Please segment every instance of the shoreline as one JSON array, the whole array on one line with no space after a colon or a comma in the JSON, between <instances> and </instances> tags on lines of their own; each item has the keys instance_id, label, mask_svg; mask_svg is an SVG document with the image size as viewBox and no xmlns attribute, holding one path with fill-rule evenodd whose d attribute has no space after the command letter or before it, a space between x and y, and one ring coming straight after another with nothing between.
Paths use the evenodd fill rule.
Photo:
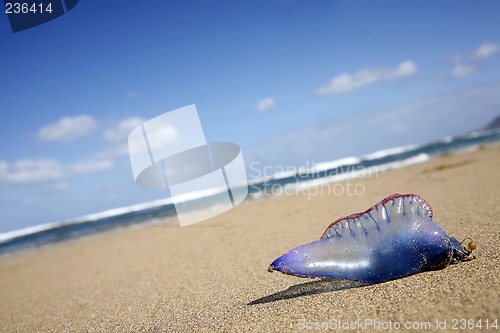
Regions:
<instances>
[{"instance_id":1,"label":"shoreline","mask_svg":"<svg viewBox=\"0 0 500 333\"><path fill-rule=\"evenodd\" d=\"M346 322L369 319L381 322L442 322L447 319L449 331L452 319L499 320L499 292L500 260L497 252L499 235L496 231L499 213L498 203L500 178L500 144L463 154L440 156L423 163L384 172L372 178L350 179L366 189L362 196L306 195L280 196L251 201L215 218L186 228L171 228L162 223L52 245L0 258L0 331L16 332L39 331L170 331L190 332L196 330L235 331L297 331L302 323L328 322L335 320ZM270 262L295 246L317 239L330 223L340 217L363 211L392 193L416 193L426 199L434 210L434 220L451 236L462 239L470 236L478 245L475 260L378 284L362 285L348 281L305 279L266 271ZM327 188L340 182L321 186Z\"/></svg>"},{"instance_id":2,"label":"shoreline","mask_svg":"<svg viewBox=\"0 0 500 333\"><path fill-rule=\"evenodd\" d=\"M403 160L367 167L362 167L355 169L353 165L340 166L342 171L344 167L351 171L337 173L324 177L302 181L298 179L295 182L279 186L279 193L275 194L273 189L272 194L263 194L249 193L248 198L241 204L246 204L256 201L266 200L274 197L299 195L307 193L308 200L311 192L323 191L323 187L330 187L345 183L349 184L357 180L375 177L382 173L393 170L403 169L410 166L425 163L437 158L450 155L458 155L470 153L479 150L500 145L499 141L494 141L430 154L420 154ZM45 244L30 246L0 253L0 259L6 257L27 251L31 251L50 246L88 238L101 236L130 229L140 228L159 223L166 222L174 226L178 226L176 215L155 217L129 224L119 225L104 230L87 233L56 241L51 241ZM4 243L23 237L29 237L36 234L40 231L45 232L64 227L87 223L92 221L84 221L85 216L66 221L48 223L2 233L0 236L14 233L15 237L3 239ZM116 208L87 215L91 217L102 215L106 217L114 217L108 213L117 210L135 212L135 206L155 207L156 202L165 201L165 198L151 202L147 202L129 206ZM396 147L404 152L411 148L419 147L417 144L404 147ZM372 154L386 153L392 149L387 149ZM354 187L355 195L360 195ZM250 182L249 188L255 185ZM344 193L333 193L338 196ZM338 161L348 160L345 158ZM352 190L347 186L348 191ZM361 157L356 159L361 161ZM301 172L297 171L297 176Z\"/></svg>"}]
</instances>

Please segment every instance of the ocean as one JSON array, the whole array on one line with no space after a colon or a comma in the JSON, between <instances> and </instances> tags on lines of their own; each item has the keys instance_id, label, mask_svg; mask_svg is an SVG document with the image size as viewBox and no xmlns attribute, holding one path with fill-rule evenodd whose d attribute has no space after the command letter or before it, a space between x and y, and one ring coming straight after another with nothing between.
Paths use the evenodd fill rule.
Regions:
<instances>
[{"instance_id":1,"label":"ocean","mask_svg":"<svg viewBox=\"0 0 500 333\"><path fill-rule=\"evenodd\" d=\"M342 181L359 177L365 177L374 172L378 172L424 162L439 155L476 150L482 146L494 143L500 140L500 129L477 131L454 137L447 137L439 141L421 145L414 145L392 148L375 152L361 157L350 157L328 162L319 163L308 167L289 170L281 170L272 175L258 179L249 181L247 201L264 199L271 196L289 194L315 188L323 184ZM162 200L109 210L67 221L40 225L4 233L0 233L0 256L23 250L29 249L99 233L168 220L176 221L176 211L171 199L167 198ZM194 208L201 202L205 202L216 196L218 192L195 193L190 197L185 200Z\"/></svg>"}]
</instances>

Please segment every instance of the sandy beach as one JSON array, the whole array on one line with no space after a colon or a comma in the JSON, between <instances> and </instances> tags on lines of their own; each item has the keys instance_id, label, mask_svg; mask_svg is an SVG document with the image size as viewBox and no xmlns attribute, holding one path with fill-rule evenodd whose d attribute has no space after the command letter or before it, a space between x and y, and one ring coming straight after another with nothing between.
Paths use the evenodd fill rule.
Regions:
<instances>
[{"instance_id":1,"label":"sandy beach","mask_svg":"<svg viewBox=\"0 0 500 333\"><path fill-rule=\"evenodd\" d=\"M211 331L242 332L298 331L302 329L351 327L353 331L398 331L398 325L411 325L411 331L436 331L439 325L449 331L458 331L465 322L482 323L482 330L476 327L469 331L487 331L485 327L500 319L499 279L500 273L498 220L500 216L500 144L467 153L439 157L425 163L372 175L368 178L355 179L292 196L281 196L245 204L208 221L184 228L163 223L75 241L0 258L0 332L207 332ZM434 209L434 219L451 236L462 239L470 236L478 245L474 260L450 266L442 270L421 273L405 278L372 285L336 280L305 279L267 271L268 265L276 258L296 246L318 239L330 222L342 216L363 211L392 193L416 193L425 198Z\"/></svg>"}]
</instances>

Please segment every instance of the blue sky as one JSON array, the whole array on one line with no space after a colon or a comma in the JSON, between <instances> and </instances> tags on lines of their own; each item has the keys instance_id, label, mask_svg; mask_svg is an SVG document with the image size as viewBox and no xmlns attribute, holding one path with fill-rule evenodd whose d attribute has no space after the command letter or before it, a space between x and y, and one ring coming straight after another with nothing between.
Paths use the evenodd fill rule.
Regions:
<instances>
[{"instance_id":1,"label":"blue sky","mask_svg":"<svg viewBox=\"0 0 500 333\"><path fill-rule=\"evenodd\" d=\"M1 142L0 147L0 232L45 223L64 220L104 210L163 198L164 193L135 187L127 154L126 139L131 130L143 121L180 107L196 103L207 140L235 142L240 145L247 165L253 162L285 168L370 153L376 150L416 143L423 143L483 127L500 112L500 1L383 1L244 1L236 2L152 1L140 3L117 1L98 2L82 0L71 12L49 23L15 34L11 32L6 15L0 14L0 58L3 65L0 77Z\"/></svg>"}]
</instances>

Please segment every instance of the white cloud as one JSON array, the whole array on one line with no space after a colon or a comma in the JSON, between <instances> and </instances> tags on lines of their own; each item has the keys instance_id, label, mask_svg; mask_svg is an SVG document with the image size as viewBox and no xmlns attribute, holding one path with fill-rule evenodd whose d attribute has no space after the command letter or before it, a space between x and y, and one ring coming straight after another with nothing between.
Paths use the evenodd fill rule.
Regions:
<instances>
[{"instance_id":1,"label":"white cloud","mask_svg":"<svg viewBox=\"0 0 500 333\"><path fill-rule=\"evenodd\" d=\"M127 140L129 134L133 129L141 124L144 120L137 117L130 117L122 120L113 128L109 129L103 133L103 138L110 143L109 147L91 158L76 161L72 163L64 164L54 159L21 159L11 162L0 160L0 187L27 185L50 184L52 189L63 190L69 187L69 180L86 175L112 170L123 161L117 159L128 155ZM38 138L45 141L59 141L66 142L74 140L85 135L96 126L96 122L89 116L84 115L75 117L64 117L54 124L43 127L37 133Z\"/></svg>"},{"instance_id":2,"label":"white cloud","mask_svg":"<svg viewBox=\"0 0 500 333\"><path fill-rule=\"evenodd\" d=\"M363 69L352 74L344 73L334 77L327 85L323 86L318 89L318 94L323 95L336 94L346 92L357 89L380 80L380 74L375 70Z\"/></svg>"},{"instance_id":3,"label":"white cloud","mask_svg":"<svg viewBox=\"0 0 500 333\"><path fill-rule=\"evenodd\" d=\"M473 57L477 59L485 59L490 57L497 53L500 48L499 44L491 43L485 43L481 45L480 45L478 49L474 52Z\"/></svg>"},{"instance_id":4,"label":"white cloud","mask_svg":"<svg viewBox=\"0 0 500 333\"><path fill-rule=\"evenodd\" d=\"M56 123L45 126L41 128L37 131L36 136L39 140L49 142L70 142L83 137L92 131L96 126L96 121L91 117L87 115L79 115L81 116L69 117L64 117L57 121Z\"/></svg>"},{"instance_id":5,"label":"white cloud","mask_svg":"<svg viewBox=\"0 0 500 333\"><path fill-rule=\"evenodd\" d=\"M62 179L64 175L63 166L58 162L52 159L41 159L37 160L31 159L21 159L9 164L5 161L2 163L5 167L1 169L0 179L0 183L5 184L25 184L56 181Z\"/></svg>"},{"instance_id":6,"label":"white cloud","mask_svg":"<svg viewBox=\"0 0 500 333\"><path fill-rule=\"evenodd\" d=\"M109 170L113 169L114 165L113 160L97 157L93 159L79 161L68 165L64 165L53 159L21 159L10 163L0 160L0 187L7 186L26 185L30 185L48 183L53 183L55 189L64 189L68 187L67 180L80 176Z\"/></svg>"},{"instance_id":7,"label":"white cloud","mask_svg":"<svg viewBox=\"0 0 500 333\"><path fill-rule=\"evenodd\" d=\"M476 67L466 64L458 64L454 66L452 70L451 75L455 77L459 77L468 75L476 71Z\"/></svg>"},{"instance_id":8,"label":"white cloud","mask_svg":"<svg viewBox=\"0 0 500 333\"><path fill-rule=\"evenodd\" d=\"M416 64L410 59L399 64L395 69L383 68L361 69L351 74L347 73L343 73L332 78L330 82L317 89L317 94L322 95L341 94L384 80L388 80L413 75L417 70Z\"/></svg>"},{"instance_id":9,"label":"white cloud","mask_svg":"<svg viewBox=\"0 0 500 333\"><path fill-rule=\"evenodd\" d=\"M89 159L76 162L70 165L67 169L67 176L71 177L81 175L90 174L113 169L113 160L104 158L96 158L92 159Z\"/></svg>"},{"instance_id":10,"label":"white cloud","mask_svg":"<svg viewBox=\"0 0 500 333\"><path fill-rule=\"evenodd\" d=\"M404 61L406 62L402 62L394 71L393 70L392 77L402 77L412 75L417 72L417 68L416 64L412 61Z\"/></svg>"},{"instance_id":11,"label":"white cloud","mask_svg":"<svg viewBox=\"0 0 500 333\"><path fill-rule=\"evenodd\" d=\"M141 118L137 117L130 117L126 118L119 122L115 128L108 129L104 134L103 137L106 141L113 142L119 142L126 141L128 137L132 130L141 125L145 120Z\"/></svg>"},{"instance_id":12,"label":"white cloud","mask_svg":"<svg viewBox=\"0 0 500 333\"><path fill-rule=\"evenodd\" d=\"M255 109L258 112L263 112L271 108L275 107L276 103L274 99L270 97L268 97L259 101Z\"/></svg>"},{"instance_id":13,"label":"white cloud","mask_svg":"<svg viewBox=\"0 0 500 333\"><path fill-rule=\"evenodd\" d=\"M128 137L133 130L140 125L145 122L145 119L138 117L128 117L120 121L112 127L107 129L103 134L103 138L108 144L105 150L101 151L96 157L96 159L105 160L113 160L124 156L128 156L129 152L129 148Z\"/></svg>"},{"instance_id":14,"label":"white cloud","mask_svg":"<svg viewBox=\"0 0 500 333\"><path fill-rule=\"evenodd\" d=\"M481 62L488 58L489 58L496 54L500 49L500 45L495 43L482 43L477 49L477 50L471 53L460 53L455 55L453 59L453 66L451 72L451 77L461 77L469 75L477 71L481 66Z\"/></svg>"},{"instance_id":15,"label":"white cloud","mask_svg":"<svg viewBox=\"0 0 500 333\"><path fill-rule=\"evenodd\" d=\"M104 140L109 143L108 147L91 158L76 161L72 163L62 163L54 159L21 159L11 162L0 160L0 187L30 185L49 184L52 189L63 190L69 187L69 181L75 178L111 170L126 164L128 165L123 157L128 155L127 138L131 131L145 121L138 117L129 117L120 121L113 127L103 133ZM69 141L76 138L67 132L71 127L75 131L79 130L76 126L82 126L88 130L95 126L95 121L86 115L72 118L64 117L55 124L44 127L38 132L38 137L46 141ZM167 130L165 134L170 138L173 134ZM84 130L80 128L79 135L83 135Z\"/></svg>"}]
</instances>

